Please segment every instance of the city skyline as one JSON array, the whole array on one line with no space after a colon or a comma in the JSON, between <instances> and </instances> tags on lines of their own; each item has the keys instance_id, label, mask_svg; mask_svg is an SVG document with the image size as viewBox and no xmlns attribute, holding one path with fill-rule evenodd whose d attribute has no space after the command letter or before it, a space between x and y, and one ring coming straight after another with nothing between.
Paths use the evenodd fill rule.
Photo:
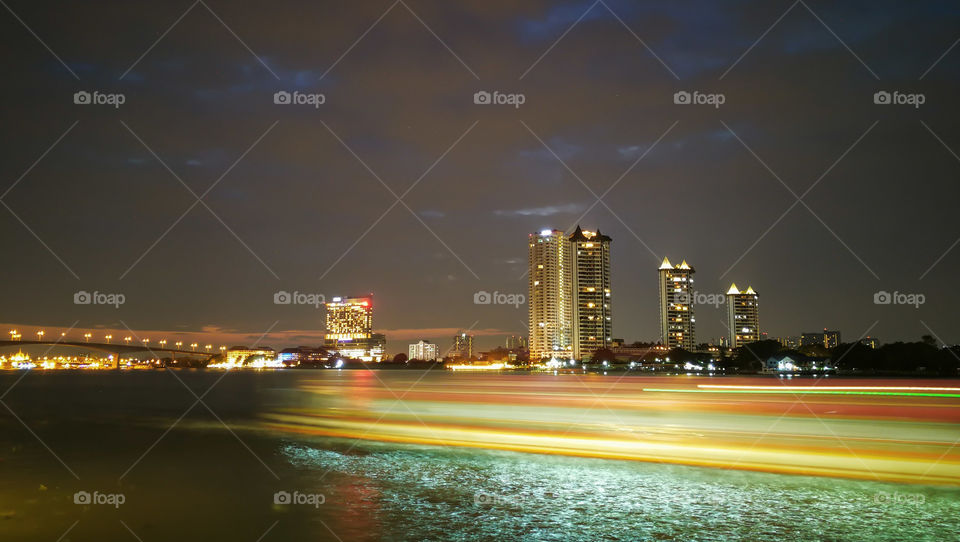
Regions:
<instances>
[{"instance_id":1,"label":"city skyline","mask_svg":"<svg viewBox=\"0 0 960 542\"><path fill-rule=\"evenodd\" d=\"M951 281L960 264L955 231L940 220L956 192L960 137L950 126L959 60L949 16L957 10L944 2L864 12L838 5L785 6L752 2L726 7L703 5L704 19L690 20L685 9L614 1L604 5L538 5L519 10L491 4L413 5L391 9L353 49L349 46L391 6L369 5L346 11L332 28L321 6L306 6L281 35L243 6L210 6L244 43L202 9L185 14L179 6L158 6L143 14L124 6L62 7L63 18L51 19L39 5L10 6L58 56L43 46L11 15L0 20L19 75L0 91L11 108L0 175L5 180L0 241L28 265L8 269L2 319L12 325L101 325L170 331L215 327L258 335L272 325L292 335L317 328L317 313L272 305L274 291L379 292L379 327L402 342L422 335L438 340L476 323L478 347L489 348L503 336L526 332L514 308L473 305L474 291L525 292L525 251L510 240L514 232L589 223L618 240L617 297L637 301L612 305L616 336L655 337L658 324L647 283L629 276L672 253L695 259L702 290L722 293L737 277L751 277L769 307L792 308L764 313L769 330L836 328L905 341L932 332L949 344L960 340L950 315L960 298ZM69 303L77 290L123 293L127 304L111 313ZM697 336L725 335L725 311L701 308ZM872 303L877 291L925 294L921 308ZM124 21L109 40L95 39L72 21ZM74 103L77 92L125 95L120 106ZM874 102L879 92L925 95L920 107ZM525 95L518 106L474 103L480 92ZM682 92L725 95L721 106L684 104ZM323 93L324 104L292 103L295 94ZM433 311L409 311L433 296L449 301ZM910 46L891 50L892 37L910 36ZM313 40L307 48L289 41L287 32ZM773 267L783 288L764 283ZM463 25L464 13L481 18L480 25ZM274 103L278 91L291 94L291 103ZM585 87L562 84L573 77L590 81ZM834 315L819 314L822 306L841 307Z\"/></svg>"},{"instance_id":2,"label":"city skyline","mask_svg":"<svg viewBox=\"0 0 960 542\"><path fill-rule=\"evenodd\" d=\"M7 73L0 91L0 244L6 255L0 290L0 447L4 534L19 541L81 540L534 540L948 540L960 533L960 290L960 225L948 219L960 194L960 3L803 0L373 0L366 2L231 2L227 0L43 2L0 0L0 43Z\"/></svg>"}]
</instances>

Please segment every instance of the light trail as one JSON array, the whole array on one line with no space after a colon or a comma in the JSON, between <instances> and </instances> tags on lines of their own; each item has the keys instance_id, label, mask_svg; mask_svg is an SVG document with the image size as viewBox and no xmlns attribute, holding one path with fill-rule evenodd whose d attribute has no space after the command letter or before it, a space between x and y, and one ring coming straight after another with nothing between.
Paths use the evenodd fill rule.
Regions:
<instances>
[{"instance_id":1,"label":"light trail","mask_svg":"<svg viewBox=\"0 0 960 542\"><path fill-rule=\"evenodd\" d=\"M299 404L301 408L279 408L264 415L264 426L270 430L303 435L439 446L465 447L690 465L694 466L960 486L960 393L945 393L960 390L955 381L911 382L878 387L875 380L832 379L831 387L751 385L757 378L723 378L729 385L699 384L703 377L605 377L598 375L509 374L444 372L381 371L375 376L365 371L346 371L337 374L325 373L294 391L304 396L296 401L280 401L280 405Z\"/></svg>"},{"instance_id":2,"label":"light trail","mask_svg":"<svg viewBox=\"0 0 960 542\"><path fill-rule=\"evenodd\" d=\"M830 390L859 390L870 391L874 390L887 391L943 391L956 392L960 393L960 387L928 387L906 386L835 386L831 385L823 386L789 386L785 385L777 386L757 386L735 385L718 385L700 384L696 387L706 389L731 389L754 390L776 389L795 390L825 389Z\"/></svg>"},{"instance_id":3,"label":"light trail","mask_svg":"<svg viewBox=\"0 0 960 542\"><path fill-rule=\"evenodd\" d=\"M681 389L655 388L643 388L647 392L694 393L735 393L740 394L747 393L788 395L805 394L830 395L862 395L885 396L907 396L930 397L945 397L960 398L960 393L956 394L939 393L899 392L862 391L844 390L832 390L825 388L806 387L792 390L786 389Z\"/></svg>"}]
</instances>

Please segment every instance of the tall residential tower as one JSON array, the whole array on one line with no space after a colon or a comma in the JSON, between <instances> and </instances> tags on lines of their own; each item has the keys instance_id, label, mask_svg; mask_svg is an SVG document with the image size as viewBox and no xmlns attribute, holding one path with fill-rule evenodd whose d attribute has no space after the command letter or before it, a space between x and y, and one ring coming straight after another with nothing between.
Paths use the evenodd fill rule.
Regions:
<instances>
[{"instance_id":1,"label":"tall residential tower","mask_svg":"<svg viewBox=\"0 0 960 542\"><path fill-rule=\"evenodd\" d=\"M563 231L546 229L538 233L530 234L528 238L529 270L529 294L528 298L529 322L529 345L531 361L536 362L543 358L570 358L573 353L572 343L573 303L572 280L573 266L570 243Z\"/></svg>"},{"instance_id":2,"label":"tall residential tower","mask_svg":"<svg viewBox=\"0 0 960 542\"><path fill-rule=\"evenodd\" d=\"M598 231L584 231L578 226L569 239L573 261L573 356L577 359L590 358L599 348L610 348L612 335L610 267L610 246L611 238L602 234Z\"/></svg>"},{"instance_id":3,"label":"tall residential tower","mask_svg":"<svg viewBox=\"0 0 960 542\"><path fill-rule=\"evenodd\" d=\"M760 340L758 305L758 295L749 285L747 290L741 292L733 283L725 296L728 309L728 324L732 349Z\"/></svg>"},{"instance_id":4,"label":"tall residential tower","mask_svg":"<svg viewBox=\"0 0 960 542\"><path fill-rule=\"evenodd\" d=\"M694 350L696 346L695 337L695 328L693 275L695 270L684 261L674 267L665 256L659 268L659 297L661 332L661 343L668 348L680 347L690 351Z\"/></svg>"}]
</instances>

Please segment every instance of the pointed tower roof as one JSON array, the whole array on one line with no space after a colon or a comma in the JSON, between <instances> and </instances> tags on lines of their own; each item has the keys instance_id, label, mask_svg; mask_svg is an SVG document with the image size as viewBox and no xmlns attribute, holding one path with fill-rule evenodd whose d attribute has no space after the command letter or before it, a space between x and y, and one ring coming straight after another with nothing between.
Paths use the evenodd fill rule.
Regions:
<instances>
[{"instance_id":1,"label":"pointed tower roof","mask_svg":"<svg viewBox=\"0 0 960 542\"><path fill-rule=\"evenodd\" d=\"M686 270L691 269L691 268L684 259L680 265L679 264L679 269L683 269Z\"/></svg>"},{"instance_id":2,"label":"pointed tower roof","mask_svg":"<svg viewBox=\"0 0 960 542\"><path fill-rule=\"evenodd\" d=\"M668 269L672 269L672 265L667 257L664 257L663 261L659 268L661 270Z\"/></svg>"},{"instance_id":3,"label":"pointed tower roof","mask_svg":"<svg viewBox=\"0 0 960 542\"><path fill-rule=\"evenodd\" d=\"M727 292L727 295L733 295L742 293L738 290L738 289L735 283L733 283Z\"/></svg>"},{"instance_id":4,"label":"pointed tower roof","mask_svg":"<svg viewBox=\"0 0 960 542\"><path fill-rule=\"evenodd\" d=\"M747 294L752 295L757 295L755 291L752 288L752 286L748 286L748 289L743 293Z\"/></svg>"}]
</instances>

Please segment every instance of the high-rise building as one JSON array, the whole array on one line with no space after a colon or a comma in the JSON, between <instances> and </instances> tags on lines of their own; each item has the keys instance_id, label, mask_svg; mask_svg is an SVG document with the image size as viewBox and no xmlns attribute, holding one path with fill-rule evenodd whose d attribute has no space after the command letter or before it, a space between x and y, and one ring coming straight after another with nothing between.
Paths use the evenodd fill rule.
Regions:
<instances>
[{"instance_id":1,"label":"high-rise building","mask_svg":"<svg viewBox=\"0 0 960 542\"><path fill-rule=\"evenodd\" d=\"M422 339L415 343L409 345L409 354L407 358L425 361L433 361L438 359L438 345Z\"/></svg>"},{"instance_id":2,"label":"high-rise building","mask_svg":"<svg viewBox=\"0 0 960 542\"><path fill-rule=\"evenodd\" d=\"M584 231L578 226L569 239L573 264L573 336L572 345L574 358L579 359L592 357L595 351L601 348L610 348L612 339L611 290L610 277L610 246L611 238L602 234L598 231Z\"/></svg>"},{"instance_id":3,"label":"high-rise building","mask_svg":"<svg viewBox=\"0 0 960 542\"><path fill-rule=\"evenodd\" d=\"M324 347L329 350L339 352L341 356L369 361L379 361L384 354L385 338L382 334L373 334L372 295L361 297L334 297L331 301L326 303L326 331L324 343Z\"/></svg>"},{"instance_id":4,"label":"high-rise building","mask_svg":"<svg viewBox=\"0 0 960 542\"><path fill-rule=\"evenodd\" d=\"M508 350L521 350L527 348L527 341L525 337L521 336L512 335L505 340L505 345Z\"/></svg>"},{"instance_id":5,"label":"high-rise building","mask_svg":"<svg viewBox=\"0 0 960 542\"><path fill-rule=\"evenodd\" d=\"M737 288L736 284L732 284L726 295L726 299L728 310L728 323L731 340L731 347L736 348L760 340L759 323L758 295L750 286L742 292Z\"/></svg>"},{"instance_id":6,"label":"high-rise building","mask_svg":"<svg viewBox=\"0 0 960 542\"><path fill-rule=\"evenodd\" d=\"M572 342L573 334L573 302L572 281L573 265L570 244L563 231L546 229L538 233L530 234L528 240L529 268L529 294L528 298L530 359L535 363L544 358L570 358L573 354Z\"/></svg>"},{"instance_id":7,"label":"high-rise building","mask_svg":"<svg viewBox=\"0 0 960 542\"><path fill-rule=\"evenodd\" d=\"M665 257L659 268L659 298L661 329L661 343L668 348L680 347L690 351L696 348L695 336L694 296L693 277L695 270L684 261L680 264L675 266Z\"/></svg>"},{"instance_id":8,"label":"high-rise building","mask_svg":"<svg viewBox=\"0 0 960 542\"><path fill-rule=\"evenodd\" d=\"M473 343L473 336L466 333L467 332L459 331L453 338L453 345L450 352L451 357L459 359L470 359L474 356Z\"/></svg>"}]
</instances>

